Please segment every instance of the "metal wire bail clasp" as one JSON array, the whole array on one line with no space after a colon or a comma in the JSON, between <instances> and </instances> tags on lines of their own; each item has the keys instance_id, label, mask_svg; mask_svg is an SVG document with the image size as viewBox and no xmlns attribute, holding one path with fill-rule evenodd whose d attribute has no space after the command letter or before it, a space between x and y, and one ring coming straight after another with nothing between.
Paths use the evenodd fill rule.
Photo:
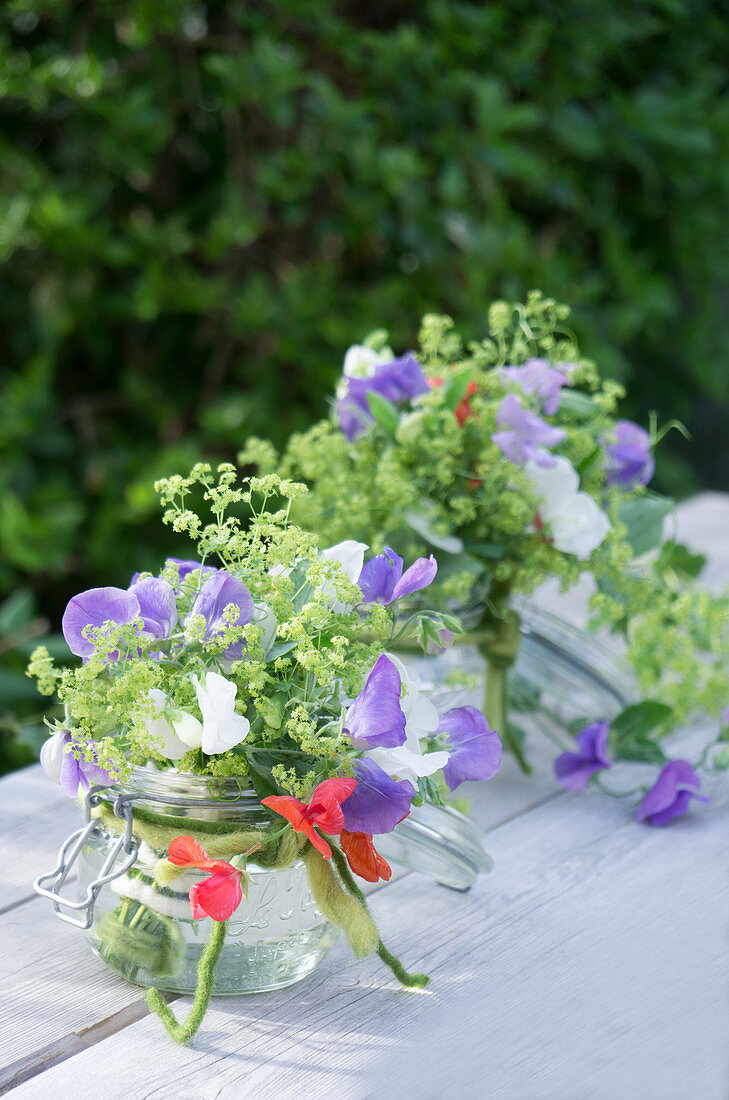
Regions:
<instances>
[{"instance_id":1,"label":"metal wire bail clasp","mask_svg":"<svg viewBox=\"0 0 729 1100\"><path fill-rule=\"evenodd\" d=\"M107 786L102 785L90 788L85 798L85 824L69 836L60 849L56 868L52 872L41 875L34 882L35 893L52 900L55 912L60 919L78 928L87 929L91 927L95 902L102 888L128 871L137 859L138 849L132 834L133 820L131 805L134 796L117 795L112 805L115 816L125 820L124 831L115 842L107 857L99 874L89 885L84 899L76 902L62 897L60 892L83 847L93 834L101 831L100 822L91 815L92 808L105 800L102 792L108 790ZM127 856L118 867L113 866L123 853Z\"/></svg>"}]
</instances>

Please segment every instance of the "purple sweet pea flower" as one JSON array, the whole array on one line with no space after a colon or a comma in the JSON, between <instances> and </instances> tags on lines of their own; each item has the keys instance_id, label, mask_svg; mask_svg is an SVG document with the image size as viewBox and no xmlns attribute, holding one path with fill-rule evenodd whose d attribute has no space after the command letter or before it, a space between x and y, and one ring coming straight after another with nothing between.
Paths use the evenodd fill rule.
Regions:
<instances>
[{"instance_id":1,"label":"purple sweet pea flower","mask_svg":"<svg viewBox=\"0 0 729 1100\"><path fill-rule=\"evenodd\" d=\"M75 798L80 788L85 791L89 789L90 785L105 784L113 781L111 774L97 764L89 762L84 759L77 759L70 750L75 744L70 731L59 731L49 737L42 747L40 755L40 763L47 776L60 785L67 796Z\"/></svg>"},{"instance_id":2,"label":"purple sweet pea flower","mask_svg":"<svg viewBox=\"0 0 729 1100\"><path fill-rule=\"evenodd\" d=\"M351 442L374 421L370 412L367 397L370 392L375 392L395 404L411 400L417 396L428 392L429 388L420 364L412 353L408 353L387 363L376 364L372 376L365 378L346 376L347 390L345 395L335 403L341 429L347 439Z\"/></svg>"},{"instance_id":3,"label":"purple sweet pea flower","mask_svg":"<svg viewBox=\"0 0 729 1100\"><path fill-rule=\"evenodd\" d=\"M607 748L609 733L609 724L604 720L585 727L575 738L579 748L578 752L566 751L555 759L554 768L557 779L566 790L580 792L585 790L592 776L601 770L611 768L611 762L607 755Z\"/></svg>"},{"instance_id":4,"label":"purple sweet pea flower","mask_svg":"<svg viewBox=\"0 0 729 1100\"><path fill-rule=\"evenodd\" d=\"M72 653L85 659L91 656L95 651L93 644L84 637L83 631L88 627L99 628L109 621L117 625L125 625L140 617L140 606L138 598L133 592L114 587L91 588L75 596L68 603L62 619L62 630L66 641ZM108 655L110 660L116 661L119 655L117 651Z\"/></svg>"},{"instance_id":5,"label":"purple sweet pea flower","mask_svg":"<svg viewBox=\"0 0 729 1100\"><path fill-rule=\"evenodd\" d=\"M555 367L544 359L535 358L527 361L523 366L502 367L500 373L518 386L525 395L536 394L545 415L552 416L558 411L561 403L561 392L563 387L572 385L569 375L574 368L574 364L562 364Z\"/></svg>"},{"instance_id":6,"label":"purple sweet pea flower","mask_svg":"<svg viewBox=\"0 0 729 1100\"><path fill-rule=\"evenodd\" d=\"M369 603L377 602L386 605L414 592L424 588L431 584L437 572L437 563L432 554L428 559L419 557L403 574L403 559L389 547L385 547L385 552L373 558L364 565L357 582L363 593L365 601Z\"/></svg>"},{"instance_id":7,"label":"purple sweet pea flower","mask_svg":"<svg viewBox=\"0 0 729 1100\"><path fill-rule=\"evenodd\" d=\"M145 632L153 638L168 638L178 621L178 616L174 591L168 582L160 578L147 577L130 585L129 592L137 598L139 606L139 614L143 622Z\"/></svg>"},{"instance_id":8,"label":"purple sweet pea flower","mask_svg":"<svg viewBox=\"0 0 729 1100\"><path fill-rule=\"evenodd\" d=\"M541 467L548 468L554 466L556 459L543 448L553 447L566 438L566 432L548 424L537 416L524 409L515 394L509 394L502 401L498 409L496 421L498 426L504 430L494 433L492 437L493 441L511 461L520 466L531 460Z\"/></svg>"},{"instance_id":9,"label":"purple sweet pea flower","mask_svg":"<svg viewBox=\"0 0 729 1100\"><path fill-rule=\"evenodd\" d=\"M678 759L669 762L662 769L654 785L647 791L638 808L636 815L637 821L644 821L653 826L662 826L668 824L673 818L687 813L692 797L707 804L709 799L699 794L700 780L687 760Z\"/></svg>"},{"instance_id":10,"label":"purple sweet pea flower","mask_svg":"<svg viewBox=\"0 0 729 1100\"><path fill-rule=\"evenodd\" d=\"M437 733L447 734L449 745L449 760L443 769L443 776L450 790L454 790L460 783L469 780L485 781L494 776L499 768L502 756L502 744L497 732L491 730L485 717L477 708L465 706L451 709L441 716Z\"/></svg>"},{"instance_id":11,"label":"purple sweet pea flower","mask_svg":"<svg viewBox=\"0 0 729 1100\"><path fill-rule=\"evenodd\" d=\"M406 718L400 702L402 682L396 666L383 654L378 659L368 677L363 689L348 709L345 716L344 729L356 747L364 749L398 747L406 742Z\"/></svg>"},{"instance_id":12,"label":"purple sweet pea flower","mask_svg":"<svg viewBox=\"0 0 729 1100\"><path fill-rule=\"evenodd\" d=\"M354 761L354 769L357 785L354 791L341 805L344 816L344 829L350 832L361 832L371 835L391 832L397 823L405 818L409 813L414 792L412 786L407 782L393 780L380 766L370 759L365 758Z\"/></svg>"},{"instance_id":13,"label":"purple sweet pea flower","mask_svg":"<svg viewBox=\"0 0 729 1100\"><path fill-rule=\"evenodd\" d=\"M605 464L606 480L609 485L620 485L627 489L632 489L639 485L646 486L655 472L655 462L651 449L651 441L649 433L634 422L627 420L619 420L615 422L614 439L606 444L606 459Z\"/></svg>"},{"instance_id":14,"label":"purple sweet pea flower","mask_svg":"<svg viewBox=\"0 0 729 1100\"><path fill-rule=\"evenodd\" d=\"M238 578L221 569L208 576L197 595L191 609L190 615L202 615L207 623L203 638L208 641L225 630L228 625L224 617L225 608L232 603L240 610L235 626L242 626L250 621L254 613L254 602L248 589ZM229 660L238 660L242 655L243 642L239 641L228 647L222 655Z\"/></svg>"},{"instance_id":15,"label":"purple sweet pea flower","mask_svg":"<svg viewBox=\"0 0 729 1100\"><path fill-rule=\"evenodd\" d=\"M180 559L173 557L168 557L165 562L166 566L172 564L176 565L178 569L178 575L179 581L183 580L192 572L196 570L201 570L203 578L218 571L216 568L193 560Z\"/></svg>"}]
</instances>

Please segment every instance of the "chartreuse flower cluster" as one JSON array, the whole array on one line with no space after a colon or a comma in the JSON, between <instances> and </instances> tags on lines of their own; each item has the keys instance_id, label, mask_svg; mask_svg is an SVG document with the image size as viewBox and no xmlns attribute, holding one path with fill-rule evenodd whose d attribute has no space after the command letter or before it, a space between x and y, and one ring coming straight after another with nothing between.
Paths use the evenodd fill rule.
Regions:
<instances>
[{"instance_id":1,"label":"chartreuse flower cluster","mask_svg":"<svg viewBox=\"0 0 729 1100\"><path fill-rule=\"evenodd\" d=\"M407 564L393 548L365 560L368 545L350 538L321 550L315 537L288 522L292 504L306 493L305 487L272 474L239 481L234 467L199 465L188 475L158 482L165 522L197 543L195 560L168 559L159 575L135 574L127 587L94 588L71 598L62 619L64 638L82 663L73 668L57 669L41 646L29 666L44 694L56 691L66 710L41 752L42 767L72 796L94 784L123 784L137 764L194 775L236 777L270 810L271 831L264 844L269 862L294 835L322 911L342 924L361 953L360 927L374 928L352 873L371 882L391 875L372 838L390 831L426 798L441 804L443 794L468 779L488 779L497 771L501 756L500 738L477 709L463 706L440 714L390 648L403 633L426 644L461 628L452 615L418 609L403 626L396 622L398 601L430 587L439 569L432 554ZM194 867L209 876L190 890L191 916L225 923L243 902L244 862L265 842L259 841L233 861L210 858L199 838L174 837L156 875L162 889L175 868ZM191 1022L179 1026L157 993L150 1000L176 1038L186 1040L202 1018L224 933L215 932L200 970L201 988ZM406 984L423 984L423 976L409 976L378 940L368 941ZM322 879L322 864L334 859L340 887ZM332 905L331 891L344 887L353 903ZM108 935L128 934L125 909Z\"/></svg>"},{"instance_id":2,"label":"chartreuse flower cluster","mask_svg":"<svg viewBox=\"0 0 729 1100\"><path fill-rule=\"evenodd\" d=\"M729 642L726 600L699 590L693 583L702 561L662 532L673 502L650 490L656 445L675 422L648 430L618 416L622 386L600 378L595 364L582 357L566 325L569 309L534 292L523 305L496 301L488 312L489 334L485 339L466 344L448 317L426 316L417 349L397 358L380 331L348 350L330 418L291 438L281 461L267 442L250 440L240 458L306 481L313 491L295 505L298 520L326 540L355 536L380 550L390 538L406 556L438 551L440 572L428 598L438 607L477 612L475 638L487 660L485 713L528 771L520 735L508 722L507 673L518 653L520 632L513 600L555 577L566 591L586 572L594 578L593 625L608 626L623 639L646 699L617 717L595 742L590 720L603 723L604 715L585 715L585 737L557 763L558 777L573 789L600 782L600 773L617 761L649 762L661 769L656 785L641 788L640 818L661 825L668 804L685 810L700 781L696 772L729 768L728 721L720 716L727 701L726 664ZM666 758L661 739L698 709L716 718L716 730L697 759L678 768ZM649 813L656 789L663 792L659 811ZM592 762L590 776L578 766L586 753Z\"/></svg>"}]
</instances>

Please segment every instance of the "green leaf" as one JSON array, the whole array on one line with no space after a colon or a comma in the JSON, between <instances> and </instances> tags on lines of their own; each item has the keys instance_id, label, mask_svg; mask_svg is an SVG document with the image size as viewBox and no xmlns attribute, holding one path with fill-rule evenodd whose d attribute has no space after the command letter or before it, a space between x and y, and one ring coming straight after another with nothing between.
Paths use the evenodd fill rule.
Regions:
<instances>
[{"instance_id":1,"label":"green leaf","mask_svg":"<svg viewBox=\"0 0 729 1100\"><path fill-rule=\"evenodd\" d=\"M664 543L655 564L656 571L660 573L671 570L686 579L695 580L701 573L706 563L706 555L691 552L685 545L670 540Z\"/></svg>"},{"instance_id":2,"label":"green leaf","mask_svg":"<svg viewBox=\"0 0 729 1100\"><path fill-rule=\"evenodd\" d=\"M620 742L619 746L615 750L615 757L620 760L661 764L665 763L666 757L659 745L652 741L648 737L635 736Z\"/></svg>"},{"instance_id":3,"label":"green leaf","mask_svg":"<svg viewBox=\"0 0 729 1100\"><path fill-rule=\"evenodd\" d=\"M34 613L34 599L32 593L27 588L20 588L10 595L0 606L0 634L7 634L25 626L32 620Z\"/></svg>"},{"instance_id":4,"label":"green leaf","mask_svg":"<svg viewBox=\"0 0 729 1100\"><path fill-rule=\"evenodd\" d=\"M445 405L451 410L455 410L460 404L465 397L468 388L472 380L472 374L466 371L453 375L444 386L443 397Z\"/></svg>"},{"instance_id":5,"label":"green leaf","mask_svg":"<svg viewBox=\"0 0 729 1100\"><path fill-rule=\"evenodd\" d=\"M595 405L593 400L589 395L577 390L563 389L561 397L560 414L564 415L571 419L580 421L587 420L593 417L595 413Z\"/></svg>"},{"instance_id":6,"label":"green leaf","mask_svg":"<svg viewBox=\"0 0 729 1100\"><path fill-rule=\"evenodd\" d=\"M582 459L576 468L581 481L588 473L589 473L602 456L602 448L597 447Z\"/></svg>"},{"instance_id":7,"label":"green leaf","mask_svg":"<svg viewBox=\"0 0 729 1100\"><path fill-rule=\"evenodd\" d=\"M294 649L297 643L294 641L287 641L274 644L266 655L266 660L271 662L284 655Z\"/></svg>"},{"instance_id":8,"label":"green leaf","mask_svg":"<svg viewBox=\"0 0 729 1100\"><path fill-rule=\"evenodd\" d=\"M666 704L656 700L645 700L640 703L630 706L621 712L611 723L611 737L618 743L636 738L642 739L659 726L665 724L672 715L672 708Z\"/></svg>"},{"instance_id":9,"label":"green leaf","mask_svg":"<svg viewBox=\"0 0 729 1100\"><path fill-rule=\"evenodd\" d=\"M395 406L391 402L375 391L368 391L367 398L369 409L376 422L383 430L387 434L394 437L400 422L399 414Z\"/></svg>"},{"instance_id":10,"label":"green leaf","mask_svg":"<svg viewBox=\"0 0 729 1100\"><path fill-rule=\"evenodd\" d=\"M663 521L675 506L672 499L653 494L627 499L621 503L618 510L619 519L627 528L627 539L637 557L658 546L662 540Z\"/></svg>"},{"instance_id":11,"label":"green leaf","mask_svg":"<svg viewBox=\"0 0 729 1100\"><path fill-rule=\"evenodd\" d=\"M465 543L465 550L477 557L487 560L497 560L503 557L507 550L506 544L502 544L489 542Z\"/></svg>"}]
</instances>

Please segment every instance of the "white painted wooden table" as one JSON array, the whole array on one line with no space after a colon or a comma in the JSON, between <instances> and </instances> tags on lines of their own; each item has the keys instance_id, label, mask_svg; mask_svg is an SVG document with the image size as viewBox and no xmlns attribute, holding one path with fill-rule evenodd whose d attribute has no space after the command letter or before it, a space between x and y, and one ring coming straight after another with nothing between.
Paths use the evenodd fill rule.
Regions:
<instances>
[{"instance_id":1,"label":"white painted wooden table","mask_svg":"<svg viewBox=\"0 0 729 1100\"><path fill-rule=\"evenodd\" d=\"M524 779L508 761L499 777L474 794L473 813L484 827L496 868L465 895L439 888L415 873L403 874L371 898L385 940L410 968L430 972L433 984L419 993L401 990L376 960L354 961L342 942L313 976L288 990L249 998L216 1000L191 1048L176 1047L145 1010L142 992L115 975L90 953L82 934L56 920L48 903L32 895L30 881L52 865L59 843L77 823L77 809L33 766L0 781L0 1089L20 1100L102 1097L106 1100L326 1097L361 1098L485 1098L501 1100L724 1100L729 1096L729 783L718 780L711 790L712 804L662 830L636 825L625 805L596 795L572 796L555 787L546 764L538 778ZM710 583L729 581L729 498L706 494L680 510L680 534L690 545L711 553Z\"/></svg>"}]
</instances>

